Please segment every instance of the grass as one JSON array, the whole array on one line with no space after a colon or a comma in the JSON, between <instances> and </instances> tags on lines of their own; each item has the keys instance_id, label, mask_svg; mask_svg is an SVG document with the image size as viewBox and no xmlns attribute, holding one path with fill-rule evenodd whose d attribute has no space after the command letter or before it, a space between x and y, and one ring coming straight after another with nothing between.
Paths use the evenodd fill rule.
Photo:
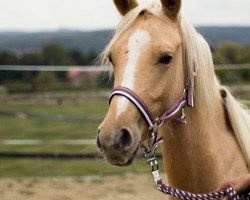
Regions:
<instances>
[{"instance_id":1,"label":"grass","mask_svg":"<svg viewBox=\"0 0 250 200\"><path fill-rule=\"evenodd\" d=\"M0 139L91 139L95 138L97 128L100 123L80 122L74 122L52 121L42 120L24 119L8 117L1 117L1 121L0 132L1 134ZM103 100L93 100L89 101L82 101L75 104L73 103L69 104L69 103L58 106L55 102L51 101L39 102L35 101L27 103L26 101L16 103L14 102L5 102L4 104L0 103L0 110L3 111L26 112L38 113L43 114L57 114L77 116L104 116L107 111L108 107L107 101Z\"/></svg>"},{"instance_id":2,"label":"grass","mask_svg":"<svg viewBox=\"0 0 250 200\"><path fill-rule=\"evenodd\" d=\"M96 139L96 130L100 123L78 122L50 121L44 120L23 119L8 117L1 117L0 134L1 132L0 139L17 139L21 140L30 139L39 139L47 141L58 139ZM42 102L32 101L25 101L16 103L14 102L6 102L0 105L0 110L3 111L28 112L48 114L57 114L87 116L104 116L108 108L108 103L104 100L92 100L90 101L81 101L76 104L72 103L68 103L59 106L53 101L46 101ZM95 146L77 145L55 145L48 144L44 145L33 145L20 146L6 145L0 145L0 151L35 152L49 152L86 153L96 153L97 151Z\"/></svg>"},{"instance_id":3,"label":"grass","mask_svg":"<svg viewBox=\"0 0 250 200\"><path fill-rule=\"evenodd\" d=\"M58 160L50 159L43 160L39 159L0 159L0 177L25 177L48 176L76 176L102 174L113 172L140 171L150 170L143 160L136 160L132 166L123 168L111 166L102 160L83 160L73 159L71 160L57 159ZM1 117L0 115L0 140L5 139L41 139L47 141L58 139L94 139L96 136L96 131L99 123L51 121L47 120L36 120L23 118ZM0 102L0 111L8 111L29 112L47 114L55 114L87 116L105 116L108 106L107 100L90 100L86 101L82 100L65 102L61 105L57 104L56 100L47 100L43 101L39 100L28 100L14 101L6 101ZM20 146L0 145L0 151L33 152L76 153L97 153L95 145L54 145L47 143L49 144L33 146L32 145ZM250 100L250 95L247 94L239 97L246 100ZM247 104L250 108L250 103Z\"/></svg>"},{"instance_id":4,"label":"grass","mask_svg":"<svg viewBox=\"0 0 250 200\"><path fill-rule=\"evenodd\" d=\"M48 159L44 160L38 159L14 159L16 160L8 159L1 159L0 170L0 178L7 177L28 177L41 176L45 177L50 176L72 176L95 175L103 175L113 173L118 173L136 171L141 171L145 172L150 170L150 168L144 160L136 160L132 166L124 167L120 167L112 166L103 160L86 160L88 159L80 160L73 159L69 160L58 159L60 160ZM163 170L162 163L160 163L162 168Z\"/></svg>"},{"instance_id":5,"label":"grass","mask_svg":"<svg viewBox=\"0 0 250 200\"><path fill-rule=\"evenodd\" d=\"M16 152L31 153L35 153L39 152L44 153L93 153L98 154L98 151L95 145L58 145L47 144L43 145L1 145L0 148L0 152Z\"/></svg>"},{"instance_id":6,"label":"grass","mask_svg":"<svg viewBox=\"0 0 250 200\"><path fill-rule=\"evenodd\" d=\"M76 122L51 121L38 120L28 119L20 119L14 118L1 117L1 123L0 130L1 134L0 138L3 139L49 139L91 139L95 138L98 125L98 123Z\"/></svg>"},{"instance_id":7,"label":"grass","mask_svg":"<svg viewBox=\"0 0 250 200\"><path fill-rule=\"evenodd\" d=\"M46 141L50 141L56 139L94 139L96 136L96 131L99 123L79 122L47 121L49 120L36 120L23 118L1 117L0 120L0 139L41 139ZM50 159L46 160L34 159L0 159L0 177L11 177L34 176L67 176L97 174L100 169L106 170L110 170L110 165L99 160L56 160ZM61 106L57 105L56 101L51 101L24 100L16 102L12 101L0 103L0 110L3 111L26 112L49 114L55 114L87 116L104 116L108 108L108 104L106 100L98 100L71 102L64 102ZM77 153L97 153L95 145L57 145L48 144L44 145L28 145L22 146L14 145L0 145L0 151L5 152L9 151L16 152L30 152Z\"/></svg>"},{"instance_id":8,"label":"grass","mask_svg":"<svg viewBox=\"0 0 250 200\"><path fill-rule=\"evenodd\" d=\"M30 177L65 176L71 176L94 175L112 173L116 172L119 173L130 171L146 171L150 170L144 160L137 159L132 166L122 168L118 167L112 166L103 160L99 160L73 159L69 160L63 159L47 159L43 160L39 159L0 159L0 177ZM94 139L96 136L96 131L99 123L71 122L64 122L40 120L12 118L13 117L1 117L0 134L1 132L0 139L41 139L48 141L55 139ZM58 106L54 101L28 101L10 102L4 102L4 104L0 104L0 111L10 111L29 112L49 114L79 115L84 116L104 116L108 108L108 104L106 100L77 101L78 104L67 102L60 106ZM3 152L11 151L20 152L28 152L81 153L97 153L95 145L55 145L47 144L45 145L28 145L24 146L0 145L0 151Z\"/></svg>"},{"instance_id":9,"label":"grass","mask_svg":"<svg viewBox=\"0 0 250 200\"><path fill-rule=\"evenodd\" d=\"M56 100L44 101L38 101L36 100L30 101L23 100L18 102L13 101L5 102L0 102L0 110L3 111L29 112L31 112L45 114L53 114L72 115L76 115L97 116L104 116L108 108L108 104L107 100L83 100L75 102L74 101L66 102L61 105L57 104Z\"/></svg>"}]
</instances>

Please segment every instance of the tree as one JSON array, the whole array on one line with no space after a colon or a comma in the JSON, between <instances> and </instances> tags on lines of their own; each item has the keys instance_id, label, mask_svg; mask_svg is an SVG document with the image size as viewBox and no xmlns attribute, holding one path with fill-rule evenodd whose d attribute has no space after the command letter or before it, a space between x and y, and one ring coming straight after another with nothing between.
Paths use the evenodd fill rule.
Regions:
<instances>
[{"instance_id":1,"label":"tree","mask_svg":"<svg viewBox=\"0 0 250 200\"><path fill-rule=\"evenodd\" d=\"M68 51L60 45L56 43L52 43L47 45L42 49L42 53L43 64L45 65L64 66L75 65L75 63L71 58ZM58 78L62 79L60 80L65 80L65 72L57 72L56 74Z\"/></svg>"},{"instance_id":2,"label":"tree","mask_svg":"<svg viewBox=\"0 0 250 200\"><path fill-rule=\"evenodd\" d=\"M85 60L84 57L79 50L69 50L69 54L71 59L77 64L75 65L83 65L85 64Z\"/></svg>"},{"instance_id":3,"label":"tree","mask_svg":"<svg viewBox=\"0 0 250 200\"><path fill-rule=\"evenodd\" d=\"M213 55L215 64L245 64L250 63L250 47L248 47L232 42L227 42L222 45L216 50L215 50ZM217 71L217 74L224 83L226 82L229 83L237 81L241 82L244 81L249 81L250 79L250 72L247 68L246 70L234 70L233 72L222 70Z\"/></svg>"},{"instance_id":4,"label":"tree","mask_svg":"<svg viewBox=\"0 0 250 200\"><path fill-rule=\"evenodd\" d=\"M88 65L95 65L95 62L98 56L98 55L95 51L91 51L89 52L84 55L85 63L83 64Z\"/></svg>"},{"instance_id":5,"label":"tree","mask_svg":"<svg viewBox=\"0 0 250 200\"><path fill-rule=\"evenodd\" d=\"M42 49L42 51L43 63L46 65L51 65L64 66L75 65L74 61L71 58L68 51L60 45L56 43L52 43L47 45Z\"/></svg>"},{"instance_id":6,"label":"tree","mask_svg":"<svg viewBox=\"0 0 250 200\"><path fill-rule=\"evenodd\" d=\"M16 65L18 63L18 59L16 55L14 53L5 51L4 52L0 52L0 65Z\"/></svg>"},{"instance_id":7,"label":"tree","mask_svg":"<svg viewBox=\"0 0 250 200\"><path fill-rule=\"evenodd\" d=\"M250 48L248 47L246 47L236 43L228 41L229 42L226 42L219 47L215 51L213 55L214 59L214 62L217 64L237 64L246 63L250 62L249 54Z\"/></svg>"},{"instance_id":8,"label":"tree","mask_svg":"<svg viewBox=\"0 0 250 200\"><path fill-rule=\"evenodd\" d=\"M0 65L18 65L18 56L15 54L11 52L3 51L5 52L0 52ZM24 77L22 76L26 76L27 73L23 73L18 71L1 71L0 76L0 84L4 83L6 80L10 80L15 79L20 80Z\"/></svg>"},{"instance_id":9,"label":"tree","mask_svg":"<svg viewBox=\"0 0 250 200\"><path fill-rule=\"evenodd\" d=\"M19 61L18 60L19 65L42 65L43 58L42 57L41 53L39 52L35 52L33 53L25 53L20 56Z\"/></svg>"},{"instance_id":10,"label":"tree","mask_svg":"<svg viewBox=\"0 0 250 200\"><path fill-rule=\"evenodd\" d=\"M35 90L44 91L53 89L57 89L60 85L60 82L54 72L48 71L50 72L44 71L40 71L34 80L34 82Z\"/></svg>"}]
</instances>

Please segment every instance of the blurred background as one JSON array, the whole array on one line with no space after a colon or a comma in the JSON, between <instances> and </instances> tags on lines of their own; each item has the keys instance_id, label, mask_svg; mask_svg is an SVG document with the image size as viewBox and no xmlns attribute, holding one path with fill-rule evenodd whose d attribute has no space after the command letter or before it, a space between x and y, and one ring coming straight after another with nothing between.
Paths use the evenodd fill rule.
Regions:
<instances>
[{"instance_id":1,"label":"blurred background","mask_svg":"<svg viewBox=\"0 0 250 200\"><path fill-rule=\"evenodd\" d=\"M143 199L158 198L163 200L163 196L153 189L148 168L140 155L132 166L121 168L111 166L104 161L96 150L95 144L96 130L106 113L108 106L108 96L113 84L108 75L107 67L98 65L97 58L112 37L115 28L120 19L112 0L52 0L0 0L0 171L0 200L25 199L73 199ZM250 16L249 12L250 4L249 0L219 0L213 1L209 0L191 1L183 1L182 14L195 25L198 30L207 40L213 53L216 72L222 83L229 86L236 97L250 107ZM143 194L149 190L153 191L149 194Z\"/></svg>"}]
</instances>

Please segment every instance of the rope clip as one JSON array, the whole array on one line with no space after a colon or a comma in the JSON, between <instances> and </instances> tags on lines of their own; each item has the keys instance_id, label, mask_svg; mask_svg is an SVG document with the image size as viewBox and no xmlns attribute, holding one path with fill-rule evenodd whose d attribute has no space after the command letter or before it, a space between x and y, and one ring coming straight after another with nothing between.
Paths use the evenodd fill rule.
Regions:
<instances>
[{"instance_id":1,"label":"rope clip","mask_svg":"<svg viewBox=\"0 0 250 200\"><path fill-rule=\"evenodd\" d=\"M160 185L162 184L162 180L160 176L158 163L156 159L155 153L150 153L152 154L147 154L145 155L147 163L151 166L151 171L153 178L153 180L156 186Z\"/></svg>"}]
</instances>

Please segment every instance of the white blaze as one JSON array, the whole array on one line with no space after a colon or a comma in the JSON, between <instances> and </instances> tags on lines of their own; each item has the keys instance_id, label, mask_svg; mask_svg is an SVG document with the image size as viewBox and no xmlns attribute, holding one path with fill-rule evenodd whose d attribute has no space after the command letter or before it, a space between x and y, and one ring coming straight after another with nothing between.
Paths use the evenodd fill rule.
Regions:
<instances>
[{"instance_id":1,"label":"white blaze","mask_svg":"<svg viewBox=\"0 0 250 200\"><path fill-rule=\"evenodd\" d=\"M124 70L123 79L121 85L130 89L133 90L134 84L134 80L136 72L136 66L138 59L139 58L141 54L141 50L145 47L147 43L149 43L151 38L150 37L149 33L147 31L137 30L130 37L128 43L128 52L129 50L128 56L128 60ZM129 102L125 97L118 97L117 107L116 114L117 117L126 110Z\"/></svg>"}]
</instances>

